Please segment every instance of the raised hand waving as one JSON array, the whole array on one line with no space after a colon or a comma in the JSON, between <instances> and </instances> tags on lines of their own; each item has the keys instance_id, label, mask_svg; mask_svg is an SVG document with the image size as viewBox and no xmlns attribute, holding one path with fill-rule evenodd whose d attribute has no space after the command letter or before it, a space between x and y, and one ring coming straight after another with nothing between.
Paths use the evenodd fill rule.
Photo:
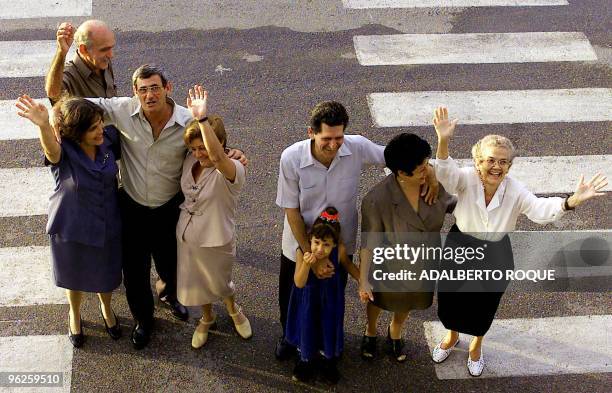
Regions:
<instances>
[{"instance_id":1,"label":"raised hand waving","mask_svg":"<svg viewBox=\"0 0 612 393\"><path fill-rule=\"evenodd\" d=\"M451 138L454 132L458 119L456 119L449 121L447 108L443 107L438 107L435 111L433 121L434 126L439 139L444 140Z\"/></svg>"},{"instance_id":2,"label":"raised hand waving","mask_svg":"<svg viewBox=\"0 0 612 393\"><path fill-rule=\"evenodd\" d=\"M189 89L187 101L187 107L191 112L192 115L195 119L200 120L207 116L207 106L208 92L200 85L194 85L193 89Z\"/></svg>"}]
</instances>

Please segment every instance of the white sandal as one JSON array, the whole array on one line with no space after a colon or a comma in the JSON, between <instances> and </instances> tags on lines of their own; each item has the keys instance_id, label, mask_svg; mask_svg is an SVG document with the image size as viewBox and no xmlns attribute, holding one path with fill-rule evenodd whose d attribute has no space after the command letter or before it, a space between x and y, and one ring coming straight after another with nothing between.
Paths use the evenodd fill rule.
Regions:
<instances>
[{"instance_id":1,"label":"white sandal","mask_svg":"<svg viewBox=\"0 0 612 393\"><path fill-rule=\"evenodd\" d=\"M482 373L485 365L484 360L482 349L481 348L481 352L480 357L478 361L472 361L468 351L468 357L467 366L469 374L473 377L479 377Z\"/></svg>"},{"instance_id":2,"label":"white sandal","mask_svg":"<svg viewBox=\"0 0 612 393\"><path fill-rule=\"evenodd\" d=\"M452 351L459 342L459 337L458 335L457 339L453 345L446 349L442 349L441 346L441 342L433 349L432 354L432 360L436 363L441 363L448 358Z\"/></svg>"},{"instance_id":3,"label":"white sandal","mask_svg":"<svg viewBox=\"0 0 612 393\"><path fill-rule=\"evenodd\" d=\"M194 349L198 349L202 347L206 343L208 338L209 330L215 326L216 326L216 314L211 321L204 321L204 317L200 317L198 328L200 324L208 328L204 332L200 332L196 329L193 334L191 344Z\"/></svg>"},{"instance_id":4,"label":"white sandal","mask_svg":"<svg viewBox=\"0 0 612 393\"><path fill-rule=\"evenodd\" d=\"M234 317L238 316L238 314L242 314L242 307L235 305L238 310L234 313L230 313L229 315L234 323L234 328L237 333L244 339L248 339L252 337L252 331L251 326L249 321L243 313L245 321L240 324L236 324Z\"/></svg>"}]
</instances>

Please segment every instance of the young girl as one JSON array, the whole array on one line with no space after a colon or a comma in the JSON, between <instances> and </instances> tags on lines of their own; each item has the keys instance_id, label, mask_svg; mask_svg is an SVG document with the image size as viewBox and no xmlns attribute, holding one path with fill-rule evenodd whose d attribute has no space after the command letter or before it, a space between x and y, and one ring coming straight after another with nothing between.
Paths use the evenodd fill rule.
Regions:
<instances>
[{"instance_id":1,"label":"young girl","mask_svg":"<svg viewBox=\"0 0 612 393\"><path fill-rule=\"evenodd\" d=\"M311 252L304 253L298 248L293 290L290 297L286 333L286 340L299 349L300 356L293 372L293 379L304 382L310 380L314 374L313 362L319 352L324 356L321 373L326 380L335 384L341 377L336 367L336 360L343 351L344 285L338 270L343 268L358 281L359 274L358 269L348 258L344 245L339 243L340 235L339 215L335 207L327 207L315 221L309 233ZM336 273L329 279L318 279L310 270L314 264L331 262L334 266Z\"/></svg>"}]
</instances>

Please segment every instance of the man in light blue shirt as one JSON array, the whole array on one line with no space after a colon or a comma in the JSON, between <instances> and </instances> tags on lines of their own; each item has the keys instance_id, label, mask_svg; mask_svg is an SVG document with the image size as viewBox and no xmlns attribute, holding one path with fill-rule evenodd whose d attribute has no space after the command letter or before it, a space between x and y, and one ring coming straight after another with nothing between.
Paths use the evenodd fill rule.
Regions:
<instances>
[{"instance_id":1,"label":"man in light blue shirt","mask_svg":"<svg viewBox=\"0 0 612 393\"><path fill-rule=\"evenodd\" d=\"M357 201L359 180L362 167L369 165L384 165L384 148L359 135L345 135L344 132L349 120L346 110L341 103L329 101L317 104L311 112L310 125L308 129L308 139L296 143L285 149L281 155L276 204L284 209L285 213L279 281L279 297L280 319L283 330L283 334L276 348L276 356L279 360L288 359L296 350L284 340L288 305L295 271L296 251L298 247L304 252L310 252L310 244L307 237L307 229L327 206L334 206L339 211L341 227L341 237L349 255L353 255L358 224ZM319 278L329 277L334 274L333 266L327 265L312 268ZM340 273L346 278L346 273L343 268Z\"/></svg>"}]
</instances>

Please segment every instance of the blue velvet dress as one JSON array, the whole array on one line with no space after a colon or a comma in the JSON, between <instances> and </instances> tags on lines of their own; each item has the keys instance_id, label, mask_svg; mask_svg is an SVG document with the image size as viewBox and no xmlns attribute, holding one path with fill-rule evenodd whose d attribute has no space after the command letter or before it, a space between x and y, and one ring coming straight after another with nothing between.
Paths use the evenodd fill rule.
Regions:
<instances>
[{"instance_id":1,"label":"blue velvet dress","mask_svg":"<svg viewBox=\"0 0 612 393\"><path fill-rule=\"evenodd\" d=\"M289 303L286 331L286 340L300 350L301 361L312 361L319 351L323 351L324 356L329 359L340 356L343 349L344 334L343 330L344 310L344 288L341 271L343 270L338 261L338 250L336 246L328 258L334 263L335 273L330 279L319 279L310 271L306 284L302 289L293 285Z\"/></svg>"}]
</instances>

